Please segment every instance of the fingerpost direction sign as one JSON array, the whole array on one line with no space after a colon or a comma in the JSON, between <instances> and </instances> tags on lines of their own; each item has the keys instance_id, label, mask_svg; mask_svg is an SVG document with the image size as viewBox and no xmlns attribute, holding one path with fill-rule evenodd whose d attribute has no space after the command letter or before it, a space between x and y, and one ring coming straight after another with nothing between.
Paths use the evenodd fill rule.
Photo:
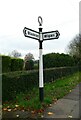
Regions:
<instances>
[{"instance_id":1,"label":"fingerpost direction sign","mask_svg":"<svg viewBox=\"0 0 81 120\"><path fill-rule=\"evenodd\" d=\"M58 39L60 35L59 31L57 29L56 31L44 32L42 32L43 40L44 41L45 40ZM26 38L27 37L32 38L38 40L39 40L39 38L40 34L39 36L40 33L31 29L25 27L23 31L23 32Z\"/></svg>"},{"instance_id":2,"label":"fingerpost direction sign","mask_svg":"<svg viewBox=\"0 0 81 120\"><path fill-rule=\"evenodd\" d=\"M39 41L39 98L42 103L44 99L44 88L43 90L44 86L43 73L43 57L42 52L43 48L42 43L43 45L43 41L48 40L54 39L58 39L60 35L59 31L58 30L54 31L46 32L42 32L42 26L41 28L43 21L41 16L39 16L38 19L39 24L40 28L39 26L39 32L33 30L25 27L23 30L24 36L27 37L35 39Z\"/></svg>"}]
</instances>

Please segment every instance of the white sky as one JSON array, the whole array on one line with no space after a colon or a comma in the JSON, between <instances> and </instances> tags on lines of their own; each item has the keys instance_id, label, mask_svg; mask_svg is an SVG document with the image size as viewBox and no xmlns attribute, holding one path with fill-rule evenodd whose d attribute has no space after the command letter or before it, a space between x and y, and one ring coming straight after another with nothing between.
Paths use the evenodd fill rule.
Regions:
<instances>
[{"instance_id":1,"label":"white sky","mask_svg":"<svg viewBox=\"0 0 81 120\"><path fill-rule=\"evenodd\" d=\"M16 51L21 52L23 58L27 53L31 52L34 56L36 60L37 59L39 58L39 45L38 41L30 38L24 37L23 32L23 28L26 27L27 27L36 31L38 31L39 26L38 21L38 16L42 16L43 20L43 32L53 31L57 30L60 32L60 36L59 39L51 40L43 42L43 54L54 52L65 53L65 50L70 40L71 41L79 32L79 0L0 0L0 53L3 54L7 54L13 51L14 50L18 50Z\"/></svg>"}]
</instances>

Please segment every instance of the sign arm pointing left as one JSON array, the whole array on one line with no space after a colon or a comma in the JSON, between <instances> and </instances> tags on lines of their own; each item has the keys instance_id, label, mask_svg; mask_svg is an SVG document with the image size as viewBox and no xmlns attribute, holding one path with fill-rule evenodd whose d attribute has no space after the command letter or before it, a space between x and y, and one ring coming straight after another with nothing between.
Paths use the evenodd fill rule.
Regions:
<instances>
[{"instance_id":1,"label":"sign arm pointing left","mask_svg":"<svg viewBox=\"0 0 81 120\"><path fill-rule=\"evenodd\" d=\"M26 35L26 26L23 30L24 35Z\"/></svg>"},{"instance_id":2,"label":"sign arm pointing left","mask_svg":"<svg viewBox=\"0 0 81 120\"><path fill-rule=\"evenodd\" d=\"M25 27L23 30L24 36L27 37L32 38L38 40L39 40L39 32L33 30Z\"/></svg>"}]
</instances>

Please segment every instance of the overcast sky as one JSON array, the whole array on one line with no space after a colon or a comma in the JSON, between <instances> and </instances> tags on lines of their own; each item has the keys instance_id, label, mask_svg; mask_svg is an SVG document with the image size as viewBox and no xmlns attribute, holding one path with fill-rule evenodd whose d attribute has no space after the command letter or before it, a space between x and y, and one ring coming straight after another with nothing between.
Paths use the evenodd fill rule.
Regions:
<instances>
[{"instance_id":1,"label":"overcast sky","mask_svg":"<svg viewBox=\"0 0 81 120\"><path fill-rule=\"evenodd\" d=\"M43 42L43 54L45 54L53 52L65 53L65 50L70 41L79 33L79 0L0 0L0 53L2 54L6 54L6 55L14 50L16 50L19 52L21 52L23 58L27 53L31 53L34 55L35 59L39 59L39 45L38 41L30 38L24 37L23 32L24 27L27 27L36 31L38 31L39 26L38 21L38 16L41 16L43 20L43 32L53 31L57 30L60 32L60 36L59 39L52 40L46 41Z\"/></svg>"}]
</instances>

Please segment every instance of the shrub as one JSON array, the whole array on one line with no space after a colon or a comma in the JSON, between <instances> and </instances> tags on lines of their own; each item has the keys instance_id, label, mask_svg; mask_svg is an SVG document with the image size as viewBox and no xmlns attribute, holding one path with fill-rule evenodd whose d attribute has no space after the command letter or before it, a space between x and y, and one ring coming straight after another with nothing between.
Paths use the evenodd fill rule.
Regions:
<instances>
[{"instance_id":1,"label":"shrub","mask_svg":"<svg viewBox=\"0 0 81 120\"><path fill-rule=\"evenodd\" d=\"M2 72L2 56L0 56L0 75Z\"/></svg>"},{"instance_id":2,"label":"shrub","mask_svg":"<svg viewBox=\"0 0 81 120\"><path fill-rule=\"evenodd\" d=\"M2 56L2 72L10 72L11 70L11 58L8 56Z\"/></svg>"},{"instance_id":3,"label":"shrub","mask_svg":"<svg viewBox=\"0 0 81 120\"><path fill-rule=\"evenodd\" d=\"M39 81L38 78L38 71L36 70L32 70L34 71L28 71L30 72L24 71L22 72L18 71L20 72L16 72L6 73L2 74L2 95L3 93L2 98L3 101L14 99L14 98L16 95L17 94L24 91L24 92L29 90L35 87L37 87L39 82L37 81ZM65 76L69 75L77 71L78 71L78 67L63 67L59 68L55 68L45 69L44 72L44 82L50 82L62 77Z\"/></svg>"},{"instance_id":4,"label":"shrub","mask_svg":"<svg viewBox=\"0 0 81 120\"><path fill-rule=\"evenodd\" d=\"M66 54L61 53L63 54L55 53L52 53L44 55L44 68L48 68L57 67L72 66L76 65L75 64L75 62L74 58Z\"/></svg>"},{"instance_id":5,"label":"shrub","mask_svg":"<svg viewBox=\"0 0 81 120\"><path fill-rule=\"evenodd\" d=\"M34 61L32 60L28 60L30 61L26 61L25 64L25 70L32 70L34 67Z\"/></svg>"},{"instance_id":6,"label":"shrub","mask_svg":"<svg viewBox=\"0 0 81 120\"><path fill-rule=\"evenodd\" d=\"M16 71L18 72L4 73L3 72L2 79L2 95L3 93L2 98L3 101L8 100L10 100L14 98L16 94L27 90L32 89L33 86L37 86L38 75L36 70L36 72L34 71L33 73L32 71L30 72L22 71L24 72L20 72Z\"/></svg>"},{"instance_id":7,"label":"shrub","mask_svg":"<svg viewBox=\"0 0 81 120\"><path fill-rule=\"evenodd\" d=\"M55 68L49 68L44 70L44 82L51 82L59 78L61 78L65 76L67 76L74 73L74 72L79 71L79 68L77 67L59 67Z\"/></svg>"},{"instance_id":8,"label":"shrub","mask_svg":"<svg viewBox=\"0 0 81 120\"><path fill-rule=\"evenodd\" d=\"M23 69L23 65L24 63L23 59L15 58L11 58L11 71L21 71Z\"/></svg>"},{"instance_id":9,"label":"shrub","mask_svg":"<svg viewBox=\"0 0 81 120\"><path fill-rule=\"evenodd\" d=\"M1 62L2 63L1 67L2 65L2 73L4 73L14 71L21 71L23 69L23 65L24 63L23 59L17 58L12 58L8 56L1 55L0 58L0 62L1 60L0 64Z\"/></svg>"}]
</instances>

